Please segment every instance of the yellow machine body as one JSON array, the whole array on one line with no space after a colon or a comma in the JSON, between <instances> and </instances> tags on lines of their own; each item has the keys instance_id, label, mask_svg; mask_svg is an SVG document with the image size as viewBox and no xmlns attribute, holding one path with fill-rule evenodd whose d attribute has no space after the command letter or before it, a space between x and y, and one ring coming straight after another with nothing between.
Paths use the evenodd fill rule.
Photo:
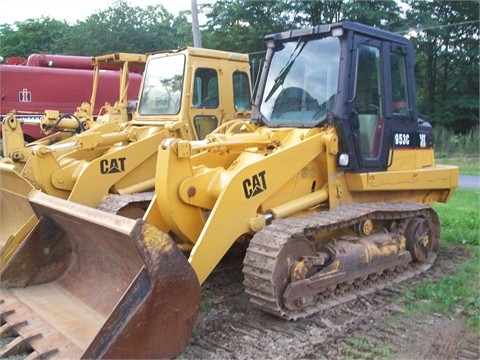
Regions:
<instances>
[{"instance_id":1,"label":"yellow machine body","mask_svg":"<svg viewBox=\"0 0 480 360\"><path fill-rule=\"evenodd\" d=\"M393 157L391 169L386 172L376 172L355 174L342 171L335 165L339 149L338 135L333 127L309 129L282 129L260 128L253 133L208 136L204 145L194 144L180 140L169 142L169 146L159 151L157 169L163 169L156 176L156 197L145 219L167 233L173 232L180 239L182 248L191 249L190 261L201 282L205 280L233 243L243 236L257 232L266 226L269 216L276 218L286 218L310 212L327 211L347 204L364 202L379 203L414 202L430 204L435 201L446 202L452 195L458 184L458 168L453 166L435 166L433 162L433 150L404 150ZM403 162L406 157L416 161Z\"/></svg>"}]
</instances>

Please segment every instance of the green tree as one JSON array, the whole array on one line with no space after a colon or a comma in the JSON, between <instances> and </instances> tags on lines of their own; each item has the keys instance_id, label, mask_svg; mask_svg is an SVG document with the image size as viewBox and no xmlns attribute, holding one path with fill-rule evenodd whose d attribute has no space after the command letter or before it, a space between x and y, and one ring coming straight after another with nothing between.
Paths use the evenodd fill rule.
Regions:
<instances>
[{"instance_id":1,"label":"green tree","mask_svg":"<svg viewBox=\"0 0 480 360\"><path fill-rule=\"evenodd\" d=\"M291 6L294 12L295 12L294 21L295 26L302 27L318 25L324 23L329 23L338 22L341 16L341 13L344 1L342 0L302 0L300 1L290 1L288 2Z\"/></svg>"},{"instance_id":2,"label":"green tree","mask_svg":"<svg viewBox=\"0 0 480 360\"><path fill-rule=\"evenodd\" d=\"M187 15L190 14L190 10L180 12L178 16L174 18L172 26L175 32L175 36L177 45L180 48L193 45L193 41L192 24L188 21Z\"/></svg>"},{"instance_id":3,"label":"green tree","mask_svg":"<svg viewBox=\"0 0 480 360\"><path fill-rule=\"evenodd\" d=\"M264 36L267 34L285 30L291 27L291 14L287 10L285 1L253 1L231 0L223 0L203 7L207 20L202 32L202 45L209 48L248 53L260 51L264 50Z\"/></svg>"},{"instance_id":4,"label":"green tree","mask_svg":"<svg viewBox=\"0 0 480 360\"><path fill-rule=\"evenodd\" d=\"M70 37L70 52L80 55L97 55L114 52L127 52L142 53L175 48L177 47L174 26L173 28L174 18L162 5L149 6L145 8L129 6L127 2L121 0L115 2L105 10L93 14L83 21L75 25Z\"/></svg>"},{"instance_id":5,"label":"green tree","mask_svg":"<svg viewBox=\"0 0 480 360\"><path fill-rule=\"evenodd\" d=\"M404 21L402 18L402 11L398 1L392 0L376 1L354 0L352 1L345 1L342 5L342 16L343 20L355 21L367 25L379 27L386 30L395 31L403 27Z\"/></svg>"},{"instance_id":6,"label":"green tree","mask_svg":"<svg viewBox=\"0 0 480 360\"><path fill-rule=\"evenodd\" d=\"M479 35L479 1L409 1L410 10L407 14L407 19L415 31L411 32L413 41L416 45L416 72L418 85L417 90L420 111L426 114L432 122L441 124L458 132L464 132L478 124L479 118Z\"/></svg>"},{"instance_id":7,"label":"green tree","mask_svg":"<svg viewBox=\"0 0 480 360\"><path fill-rule=\"evenodd\" d=\"M16 22L12 25L6 24L0 25L0 54L3 58L14 56L27 57L33 53L50 53L61 54L65 53L67 45L66 39L70 31L70 27L67 23L52 19L48 17L42 17L38 19L30 19L23 22Z\"/></svg>"},{"instance_id":8,"label":"green tree","mask_svg":"<svg viewBox=\"0 0 480 360\"><path fill-rule=\"evenodd\" d=\"M262 50L264 36L269 33L345 20L356 21L393 30L397 29L404 24L400 17L402 10L397 1L391 0L380 1L338 0L280 0L274 1L232 0L219 0L213 4L205 6L207 22L203 29L202 36L205 40L204 44L208 47L246 52L253 52Z\"/></svg>"}]
</instances>

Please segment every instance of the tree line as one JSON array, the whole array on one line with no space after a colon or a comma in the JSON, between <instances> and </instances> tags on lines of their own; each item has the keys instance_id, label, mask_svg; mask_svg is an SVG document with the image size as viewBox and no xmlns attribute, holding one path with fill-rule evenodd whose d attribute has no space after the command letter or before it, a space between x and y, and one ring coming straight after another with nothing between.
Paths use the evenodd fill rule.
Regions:
<instances>
[{"instance_id":1,"label":"tree line","mask_svg":"<svg viewBox=\"0 0 480 360\"><path fill-rule=\"evenodd\" d=\"M254 54L251 58L260 57L264 49L264 35L285 30L348 20L374 26L399 33L410 38L415 45L416 61L417 94L420 112L429 118L433 124L440 124L456 132L464 133L479 125L479 0L459 1L390 0L380 1L350 0L282 0L272 1L218 0L211 4L199 5L199 11L206 20L201 27L202 46L208 48ZM125 0L116 0L107 8L92 14L85 19L72 24L46 17L8 24L0 24L0 55L4 58L15 56L27 57L33 53L40 53L93 56L116 52L145 53L191 46L193 42L189 10L181 12L176 16L170 13L161 4L144 7L132 6Z\"/></svg>"}]
</instances>

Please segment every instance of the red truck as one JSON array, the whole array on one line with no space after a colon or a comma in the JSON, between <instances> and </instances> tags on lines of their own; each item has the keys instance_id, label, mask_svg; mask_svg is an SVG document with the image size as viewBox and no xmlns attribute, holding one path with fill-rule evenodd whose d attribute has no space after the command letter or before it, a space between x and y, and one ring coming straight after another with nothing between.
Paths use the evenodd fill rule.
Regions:
<instances>
[{"instance_id":1,"label":"red truck","mask_svg":"<svg viewBox=\"0 0 480 360\"><path fill-rule=\"evenodd\" d=\"M0 64L0 115L2 119L8 113L15 109L17 118L21 119L26 125L32 122L36 125L23 126L24 135L27 142L36 140L44 136L41 132L37 123L46 109L57 110L62 114L71 114L83 103L91 100L94 75L94 68L91 57L85 56L77 56L55 55L33 54L26 59L18 58L7 58L4 64ZM95 104L94 113L98 114L106 101L112 104L119 99L119 90L120 72L112 69L101 70L99 78ZM133 72L129 74L128 99L137 100L142 74Z\"/></svg>"}]
</instances>

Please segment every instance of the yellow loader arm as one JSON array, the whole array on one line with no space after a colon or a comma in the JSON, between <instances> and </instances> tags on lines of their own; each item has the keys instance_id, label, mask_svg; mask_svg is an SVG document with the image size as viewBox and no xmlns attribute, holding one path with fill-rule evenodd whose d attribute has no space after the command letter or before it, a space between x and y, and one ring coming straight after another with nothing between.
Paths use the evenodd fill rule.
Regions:
<instances>
[{"instance_id":1,"label":"yellow loader arm","mask_svg":"<svg viewBox=\"0 0 480 360\"><path fill-rule=\"evenodd\" d=\"M246 151L246 148L254 146L262 148L275 147L277 142L274 133L259 133L245 134L242 141L229 144L228 140L198 145L177 139L167 146L169 141L159 148L155 189L156 193L155 201L145 219L165 231L172 231L175 235L193 246L189 260L202 284L234 242L244 234L253 233L261 229L272 217L283 217L326 201L328 197L328 192L325 187L314 191L309 187L304 196L298 197L291 201L285 201L277 207L263 210L261 205L287 183L293 181L298 173L322 152L329 150L334 154L338 149L335 134L318 132L291 146L284 140L283 145L268 153L261 151ZM234 154L224 156L232 163L214 168L195 167L195 157L190 156L192 152L202 146L214 151L203 153L197 156L216 156L217 151ZM204 209L209 211L208 217L203 214Z\"/></svg>"}]
</instances>

